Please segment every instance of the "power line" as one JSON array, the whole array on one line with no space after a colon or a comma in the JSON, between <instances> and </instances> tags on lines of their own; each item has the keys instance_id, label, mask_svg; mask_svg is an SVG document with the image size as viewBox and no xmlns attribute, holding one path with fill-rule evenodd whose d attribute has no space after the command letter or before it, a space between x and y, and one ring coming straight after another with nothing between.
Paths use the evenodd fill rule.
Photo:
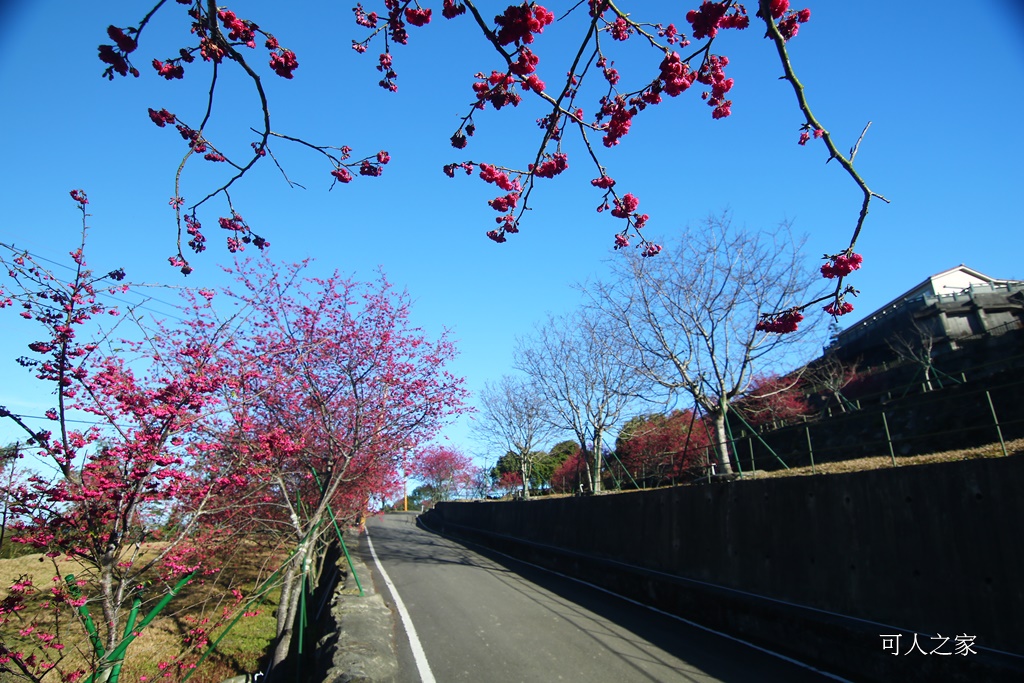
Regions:
<instances>
[{"instance_id":1,"label":"power line","mask_svg":"<svg viewBox=\"0 0 1024 683\"><path fill-rule=\"evenodd\" d=\"M13 253L26 255L35 261L45 262L75 273L77 269L70 266L26 249L19 248L1 241L0 246L6 248ZM142 302L132 302L124 299L120 299L109 293L100 291L98 295L105 298L131 305L135 308L144 310L176 320L180 322L185 322L184 318L156 309L148 307ZM180 304L175 304L158 298L148 294L143 294L137 290L138 285L123 285L128 288L131 293L142 298L146 301L156 302L177 310L182 311L185 307ZM167 285L158 285L165 288Z\"/></svg>"}]
</instances>

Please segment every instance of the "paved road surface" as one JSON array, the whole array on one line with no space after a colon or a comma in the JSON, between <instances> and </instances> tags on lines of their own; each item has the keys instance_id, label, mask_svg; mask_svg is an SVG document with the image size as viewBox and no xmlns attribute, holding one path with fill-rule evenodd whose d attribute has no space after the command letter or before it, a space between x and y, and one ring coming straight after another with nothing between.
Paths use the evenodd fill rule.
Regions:
<instances>
[{"instance_id":1,"label":"paved road surface","mask_svg":"<svg viewBox=\"0 0 1024 683\"><path fill-rule=\"evenodd\" d=\"M372 545L409 614L431 672L438 683L460 682L491 683L551 681L585 681L589 683L678 682L776 682L794 683L840 680L776 657L586 586L478 548L471 549L416 527L413 514L395 514L371 519L367 528ZM406 682L420 681L409 637L401 631L396 638ZM375 567L374 580L387 600L394 603Z\"/></svg>"}]
</instances>

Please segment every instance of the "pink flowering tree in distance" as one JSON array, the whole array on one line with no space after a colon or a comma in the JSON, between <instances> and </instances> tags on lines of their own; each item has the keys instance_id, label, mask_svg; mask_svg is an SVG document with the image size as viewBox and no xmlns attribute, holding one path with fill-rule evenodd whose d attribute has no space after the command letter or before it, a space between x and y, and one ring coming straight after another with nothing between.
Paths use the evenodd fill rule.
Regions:
<instances>
[{"instance_id":1,"label":"pink flowering tree in distance","mask_svg":"<svg viewBox=\"0 0 1024 683\"><path fill-rule=\"evenodd\" d=\"M467 101L450 141L454 150L465 150L489 110L515 109L525 97L536 98L548 112L537 121L537 143L523 160L503 163L462 158L438 164L446 175L475 174L498 191L486 203L499 214L487 236L499 244L519 231L536 185L561 174L578 153L595 170L591 184L599 195L597 209L615 219L614 248L636 246L645 257L656 256L663 248L644 237L643 229L650 217L640 209L639 193L619 187L604 160L605 154L623 142L646 110L672 99L701 99L714 119L728 119L735 104L729 97L735 81L727 75L729 59L719 48L730 34L759 34L766 39L796 97L800 132L797 144L820 142L857 187L863 198L847 245L824 257L823 276L836 281L828 295L781 310L762 312L758 329L775 334L794 331L807 307L826 301L825 311L835 317L853 310L847 297L857 293L845 280L863 261L854 250L873 199L888 201L870 188L853 165L867 126L847 155L840 151L832 134L815 115L786 48L812 16L810 9L791 7L789 0L758 0L751 16L746 6L733 0L703 1L685 13L685 25L639 19L649 9L639 2L631 13L625 1L589 0L576 3L561 17L536 2L511 3L489 19L474 0L440 0L440 14L444 19L473 22L484 42L494 47L494 62L481 65L474 81L467 85ZM291 79L300 73L298 56L260 25L208 0L176 0L192 23L186 44L177 54L153 58L151 64L157 76L170 80L183 78L205 65L211 82L203 120L187 124L166 108L150 109L149 116L158 127L174 126L187 146L176 176L176 195L170 199L178 220L178 250L169 261L187 274L191 269L182 242L198 253L207 247L198 209L217 197L223 197L228 211L217 223L229 233L228 248L235 252L250 243L261 249L268 241L255 233L231 203L230 188L258 163L272 157L270 142L292 141L322 156L332 183L349 183L355 175L378 177L391 157L386 151L353 153L351 148L319 145L273 131L263 80L265 74ZM356 53L376 52L381 88L396 93L399 77L395 46L408 44L414 31L431 23L435 10L416 0L375 0L372 7L357 3L353 10L358 36L351 41ZM262 121L244 158L229 155L206 136L219 73L230 66L241 70L251 82L262 108ZM110 42L98 47L106 78L140 74L132 62L149 21L172 4L161 0L133 26L107 28ZM179 189L183 168L195 156L230 169L223 183L187 203ZM652 51L647 73L623 74L614 66L619 43L640 41ZM560 31L561 44L573 46L569 64L554 64L534 47L535 36Z\"/></svg>"},{"instance_id":2,"label":"pink flowering tree in distance","mask_svg":"<svg viewBox=\"0 0 1024 683\"><path fill-rule=\"evenodd\" d=\"M462 494L471 488L477 469L473 464L472 459L456 449L445 446L431 445L422 450L415 459L408 473L429 486L434 502L450 500Z\"/></svg>"},{"instance_id":3,"label":"pink flowering tree in distance","mask_svg":"<svg viewBox=\"0 0 1024 683\"><path fill-rule=\"evenodd\" d=\"M698 418L693 410L675 410L665 414L654 414L634 417L624 425L616 440L616 454L621 464L638 485L657 485L676 479L694 478L705 472L711 443L709 437L713 426Z\"/></svg>"}]
</instances>

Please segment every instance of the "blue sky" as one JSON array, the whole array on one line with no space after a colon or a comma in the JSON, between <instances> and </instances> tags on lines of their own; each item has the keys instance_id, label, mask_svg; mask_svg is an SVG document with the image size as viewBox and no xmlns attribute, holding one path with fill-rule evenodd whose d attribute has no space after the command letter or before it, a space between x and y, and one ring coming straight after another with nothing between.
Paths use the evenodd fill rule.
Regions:
<instances>
[{"instance_id":1,"label":"blue sky","mask_svg":"<svg viewBox=\"0 0 1024 683\"><path fill-rule=\"evenodd\" d=\"M514 341L550 313L566 313L581 302L574 284L605 273L618 220L594 211L602 195L587 182L597 174L576 142L567 143L570 169L554 180L540 181L521 233L496 246L484 237L496 214L484 203L496 193L476 177L446 178L441 165L469 159L520 167L531 161L540 140L536 105L481 113L469 148L457 152L447 142L472 99L473 74L501 66L466 16L450 22L439 15L425 28L410 27L410 45L395 47L399 92L389 94L376 86L375 47L360 57L347 46L360 32L346 3L302 4L302 10L282 10L280 3L252 1L231 9L267 28L299 56L293 82L272 75L262 49L252 60L266 81L275 130L324 145L351 145L359 156L387 148L393 159L382 178L358 180L330 191L329 167L314 155L281 143L272 147L291 178L308 189L289 188L273 165L263 164L232 194L237 210L272 243L271 256L281 261L315 257L314 272L340 271L369 279L378 265L415 299L415 320L434 335L450 328L462 354L453 368L474 392L512 369ZM917 3L811 2L812 18L790 44L792 60L816 114L845 150L872 121L856 161L867 183L893 203L875 203L858 247L866 262L851 282L862 291L848 324L935 272L963 263L995 277L1023 279L1024 129L1017 120L1024 107L1024 10L1013 0ZM187 280L166 264L174 249L173 178L184 148L175 130L155 128L145 110L166 107L191 124L201 117L208 71L194 63L184 81L165 82L148 66L152 57L166 58L186 43L187 21L181 6L169 2L146 31L135 61L143 77L105 81L95 52L108 24L133 25L146 10L145 3L111 0L102 4L41 1L0 4L0 124L5 132L0 239L65 264L81 224L68 190L83 187L91 199L89 262L98 270L124 266L131 281L195 287L224 284L216 264L229 261L216 229L207 230L213 248L192 260L196 270ZM651 238L665 237L712 214L730 210L735 224L752 230L790 220L796 233L806 233L809 259L844 249L856 218L861 195L819 144L797 145L801 118L771 45L755 28L721 33L715 50L731 59L733 116L715 122L695 89L638 116L624 142L601 157L619 187L640 197ZM38 415L47 399L14 362L35 331L14 315L0 317L0 405ZM247 127L260 124L252 88L234 69L223 70L209 138L235 151L248 145ZM572 19L549 26L536 42L540 75L551 87L566 70L578 33ZM654 77L661 56L634 40L608 49L631 90ZM632 2L637 20L673 22L688 32L685 3ZM194 159L185 174L186 201L212 186L211 164ZM452 441L474 453L466 418L445 432ZM208 226L227 211L217 200L203 213ZM593 112L599 92L584 93L582 106ZM575 3L549 2L556 16ZM481 3L488 18L505 4ZM157 290L155 297L173 302L174 292ZM2 425L0 441L19 436Z\"/></svg>"}]
</instances>

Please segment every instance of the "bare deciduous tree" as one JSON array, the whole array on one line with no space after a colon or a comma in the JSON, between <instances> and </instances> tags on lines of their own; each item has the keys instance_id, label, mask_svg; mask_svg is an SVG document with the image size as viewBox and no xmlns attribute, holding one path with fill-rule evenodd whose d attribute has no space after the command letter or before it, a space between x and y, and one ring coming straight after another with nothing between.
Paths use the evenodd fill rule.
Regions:
<instances>
[{"instance_id":1,"label":"bare deciduous tree","mask_svg":"<svg viewBox=\"0 0 1024 683\"><path fill-rule=\"evenodd\" d=\"M559 318L549 317L546 323L538 327L533 337L519 340L516 362L517 367L529 375L551 407L551 414L558 428L570 430L575 435L588 462L588 482L592 492L601 492L602 452L603 438L620 420L625 410L636 402L650 385L650 380L636 369L636 362L622 362L620 344L626 331L594 311L582 310Z\"/></svg>"},{"instance_id":2,"label":"bare deciduous tree","mask_svg":"<svg viewBox=\"0 0 1024 683\"><path fill-rule=\"evenodd\" d=\"M913 318L910 327L885 340L890 350L901 360L917 365L923 377L923 385L926 391L932 391L933 360L934 350L936 339L929 323L918 318Z\"/></svg>"},{"instance_id":3,"label":"bare deciduous tree","mask_svg":"<svg viewBox=\"0 0 1024 683\"><path fill-rule=\"evenodd\" d=\"M638 353L637 370L653 383L673 395L682 392L711 417L714 425L719 472L731 473L726 423L731 401L748 389L754 372L771 372L771 362L809 338L814 328L808 324L786 335L758 331L754 328L762 312L787 310L810 295L816 279L804 265L799 252L801 244L794 241L787 225L755 234L732 229L728 214L708 218L701 226L684 230L669 253L658 259L643 259L638 253L627 259L613 261L613 277L608 283L599 283L590 290L593 305L619 322L628 337L622 343L633 345Z\"/></svg>"},{"instance_id":4,"label":"bare deciduous tree","mask_svg":"<svg viewBox=\"0 0 1024 683\"><path fill-rule=\"evenodd\" d=\"M826 353L822 358L815 361L809 366L807 377L812 386L828 396L830 401L834 401L839 410L844 413L850 408L857 409L843 394L841 390L858 378L858 371L859 359L849 363L845 363L838 358L835 353Z\"/></svg>"},{"instance_id":5,"label":"bare deciduous tree","mask_svg":"<svg viewBox=\"0 0 1024 683\"><path fill-rule=\"evenodd\" d=\"M525 378L505 375L495 384L487 383L480 395L480 415L473 428L479 440L494 449L510 454L514 457L522 479L522 495L528 500L530 476L536 459L544 455L539 446L551 439L555 432L546 402L536 386Z\"/></svg>"}]
</instances>

